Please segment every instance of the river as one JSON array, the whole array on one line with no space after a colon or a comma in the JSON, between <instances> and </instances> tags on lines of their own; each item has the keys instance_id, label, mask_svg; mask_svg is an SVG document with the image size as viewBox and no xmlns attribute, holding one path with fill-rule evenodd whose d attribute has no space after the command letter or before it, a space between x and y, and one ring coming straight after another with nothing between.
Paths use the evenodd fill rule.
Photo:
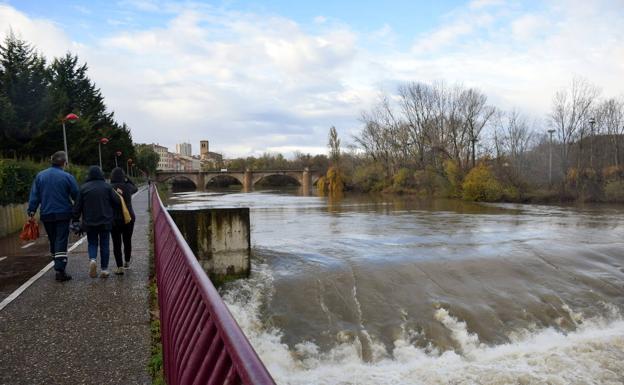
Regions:
<instances>
[{"instance_id":1,"label":"river","mask_svg":"<svg viewBox=\"0 0 624 385\"><path fill-rule=\"evenodd\" d=\"M169 198L169 205L199 206L250 206L252 227L252 277L229 284L221 290L226 303L278 384L623 384L624 376L624 206L549 206L506 204L481 204L400 196L347 196L338 201L281 191L258 191L251 193L175 193Z\"/></svg>"}]
</instances>

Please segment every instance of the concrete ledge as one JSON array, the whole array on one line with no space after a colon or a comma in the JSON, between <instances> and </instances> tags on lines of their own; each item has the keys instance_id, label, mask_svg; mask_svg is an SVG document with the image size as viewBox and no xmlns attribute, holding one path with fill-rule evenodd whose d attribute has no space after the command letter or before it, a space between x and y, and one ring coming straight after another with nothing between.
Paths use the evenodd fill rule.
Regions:
<instances>
[{"instance_id":1,"label":"concrete ledge","mask_svg":"<svg viewBox=\"0 0 624 385\"><path fill-rule=\"evenodd\" d=\"M249 208L208 208L191 210L169 209L169 213L200 263L215 285L229 280L248 276L250 269L250 225Z\"/></svg>"}]
</instances>

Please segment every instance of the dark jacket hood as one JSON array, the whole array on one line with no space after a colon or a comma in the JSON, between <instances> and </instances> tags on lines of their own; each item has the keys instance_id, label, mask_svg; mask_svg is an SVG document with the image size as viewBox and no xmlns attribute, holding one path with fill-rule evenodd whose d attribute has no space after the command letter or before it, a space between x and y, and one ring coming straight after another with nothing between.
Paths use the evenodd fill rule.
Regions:
<instances>
[{"instance_id":1,"label":"dark jacket hood","mask_svg":"<svg viewBox=\"0 0 624 385\"><path fill-rule=\"evenodd\" d=\"M122 169L118 167L117 167L112 170L110 182L113 183L123 183L125 180L125 175Z\"/></svg>"},{"instance_id":2,"label":"dark jacket hood","mask_svg":"<svg viewBox=\"0 0 624 385\"><path fill-rule=\"evenodd\" d=\"M86 181L99 180L105 180L104 175L101 169L97 166L91 166L88 171L88 176L86 180Z\"/></svg>"}]
</instances>

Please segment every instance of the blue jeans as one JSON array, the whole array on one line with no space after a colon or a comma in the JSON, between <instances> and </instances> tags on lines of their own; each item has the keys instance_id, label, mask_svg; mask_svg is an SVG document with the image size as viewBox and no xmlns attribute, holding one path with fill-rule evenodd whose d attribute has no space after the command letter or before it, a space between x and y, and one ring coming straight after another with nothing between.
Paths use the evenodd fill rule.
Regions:
<instances>
[{"instance_id":1,"label":"blue jeans","mask_svg":"<svg viewBox=\"0 0 624 385\"><path fill-rule=\"evenodd\" d=\"M69 218L68 220L50 221L43 221L44 227L48 236L49 246L51 256L54 260L54 269L60 272L65 270L67 263L67 248L69 233Z\"/></svg>"},{"instance_id":2,"label":"blue jeans","mask_svg":"<svg viewBox=\"0 0 624 385\"><path fill-rule=\"evenodd\" d=\"M110 250L109 245L110 231L106 230L87 230L88 249L88 253L91 260L97 260L97 255L98 245L100 249L100 264L102 270L107 270L109 262Z\"/></svg>"}]
</instances>

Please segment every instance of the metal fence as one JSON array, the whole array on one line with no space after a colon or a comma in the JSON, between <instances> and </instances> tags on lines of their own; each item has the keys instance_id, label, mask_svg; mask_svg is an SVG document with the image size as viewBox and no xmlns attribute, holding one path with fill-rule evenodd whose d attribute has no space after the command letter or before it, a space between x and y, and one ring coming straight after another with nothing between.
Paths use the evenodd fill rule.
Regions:
<instances>
[{"instance_id":1,"label":"metal fence","mask_svg":"<svg viewBox=\"0 0 624 385\"><path fill-rule=\"evenodd\" d=\"M168 385L239 384L275 384L272 378L255 352L205 273L175 224L163 205L153 183L150 188L153 224L155 263L163 349L164 373Z\"/></svg>"}]
</instances>

